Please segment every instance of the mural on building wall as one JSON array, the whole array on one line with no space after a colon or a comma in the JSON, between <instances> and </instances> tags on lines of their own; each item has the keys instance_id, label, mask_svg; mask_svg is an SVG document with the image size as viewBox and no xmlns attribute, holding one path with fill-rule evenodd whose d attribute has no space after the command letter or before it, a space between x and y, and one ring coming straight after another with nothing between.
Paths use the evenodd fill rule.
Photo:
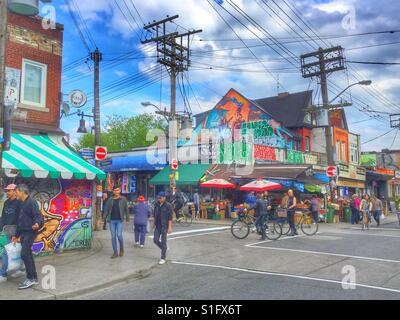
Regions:
<instances>
[{"instance_id":1,"label":"mural on building wall","mask_svg":"<svg viewBox=\"0 0 400 320\"><path fill-rule=\"evenodd\" d=\"M236 129L234 139L236 141L241 140L241 137L246 133L248 129L254 129L254 144L278 148L293 148L292 140L293 134L281 126L281 124L273 119L254 104L234 90L232 88L217 105L196 128L196 132L200 142L200 138L201 129L213 129L218 130L218 135L219 139L227 139L232 136L232 130Z\"/></svg>"},{"instance_id":2,"label":"mural on building wall","mask_svg":"<svg viewBox=\"0 0 400 320\"><path fill-rule=\"evenodd\" d=\"M44 227L40 230L36 238L33 247L34 254L41 254L61 251L66 249L91 247L92 227L91 221L92 213L92 196L91 183L87 181L73 180L63 180L33 179L26 182L32 191L31 196L37 201L40 210L45 219Z\"/></svg>"}]
</instances>

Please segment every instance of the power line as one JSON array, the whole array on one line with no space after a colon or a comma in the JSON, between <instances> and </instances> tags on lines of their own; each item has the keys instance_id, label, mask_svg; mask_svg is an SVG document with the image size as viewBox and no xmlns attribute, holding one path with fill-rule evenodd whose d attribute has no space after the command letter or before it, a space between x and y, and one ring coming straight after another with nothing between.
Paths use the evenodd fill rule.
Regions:
<instances>
[{"instance_id":1,"label":"power line","mask_svg":"<svg viewBox=\"0 0 400 320\"><path fill-rule=\"evenodd\" d=\"M397 135L399 131L400 130L396 130L396 133L392 142L389 148L390 150L392 148L396 139Z\"/></svg>"},{"instance_id":2,"label":"power line","mask_svg":"<svg viewBox=\"0 0 400 320\"><path fill-rule=\"evenodd\" d=\"M379 62L363 61L352 61L348 60L345 62L350 63L360 64L377 65L400 65L400 62Z\"/></svg>"},{"instance_id":3,"label":"power line","mask_svg":"<svg viewBox=\"0 0 400 320\"><path fill-rule=\"evenodd\" d=\"M78 16L83 25L83 30L86 32L87 36L93 47L97 48L97 45L87 25L86 21L83 17L81 13L81 11L78 5L79 4L76 4L75 0L71 0L71 1L75 8L78 14Z\"/></svg>"},{"instance_id":4,"label":"power line","mask_svg":"<svg viewBox=\"0 0 400 320\"><path fill-rule=\"evenodd\" d=\"M363 145L376 140L394 131L395 130L397 129L391 129L391 130L374 138L362 143L362 145Z\"/></svg>"}]
</instances>

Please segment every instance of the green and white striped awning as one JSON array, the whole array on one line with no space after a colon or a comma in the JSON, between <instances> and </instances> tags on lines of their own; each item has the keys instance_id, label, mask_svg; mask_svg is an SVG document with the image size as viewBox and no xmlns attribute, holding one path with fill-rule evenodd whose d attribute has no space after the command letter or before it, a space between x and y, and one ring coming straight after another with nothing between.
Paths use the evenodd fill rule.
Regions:
<instances>
[{"instance_id":1,"label":"green and white striped awning","mask_svg":"<svg viewBox=\"0 0 400 320\"><path fill-rule=\"evenodd\" d=\"M39 178L93 180L97 178L99 180L105 180L106 174L102 171L87 162L66 145L61 136L40 135L35 136L20 134L12 134L11 145L11 149L3 153L3 162L2 166L7 177L13 177L20 176L26 178L34 177Z\"/></svg>"}]
</instances>

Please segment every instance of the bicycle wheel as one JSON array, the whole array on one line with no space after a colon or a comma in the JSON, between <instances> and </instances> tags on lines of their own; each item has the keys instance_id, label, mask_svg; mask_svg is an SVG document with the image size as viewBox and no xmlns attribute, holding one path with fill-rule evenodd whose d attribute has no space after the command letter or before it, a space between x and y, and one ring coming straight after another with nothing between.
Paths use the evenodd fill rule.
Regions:
<instances>
[{"instance_id":1,"label":"bicycle wheel","mask_svg":"<svg viewBox=\"0 0 400 320\"><path fill-rule=\"evenodd\" d=\"M270 222L266 223L266 237L270 240L278 240L282 235L282 228L280 224L275 222L276 221L268 221Z\"/></svg>"},{"instance_id":2,"label":"bicycle wheel","mask_svg":"<svg viewBox=\"0 0 400 320\"><path fill-rule=\"evenodd\" d=\"M193 220L192 215L188 213L183 213L182 218L180 221L180 224L185 227L191 225Z\"/></svg>"},{"instance_id":3,"label":"bicycle wheel","mask_svg":"<svg viewBox=\"0 0 400 320\"><path fill-rule=\"evenodd\" d=\"M279 223L279 224L282 230L282 235L288 235L290 231L290 226L287 220L285 220L280 222Z\"/></svg>"},{"instance_id":4,"label":"bicycle wheel","mask_svg":"<svg viewBox=\"0 0 400 320\"><path fill-rule=\"evenodd\" d=\"M250 228L248 224L241 220L237 220L231 224L231 232L234 237L238 239L244 239L248 236L250 232Z\"/></svg>"},{"instance_id":5,"label":"bicycle wheel","mask_svg":"<svg viewBox=\"0 0 400 320\"><path fill-rule=\"evenodd\" d=\"M318 223L311 217L305 217L301 223L301 229L303 233L309 236L315 235L318 231Z\"/></svg>"}]
</instances>

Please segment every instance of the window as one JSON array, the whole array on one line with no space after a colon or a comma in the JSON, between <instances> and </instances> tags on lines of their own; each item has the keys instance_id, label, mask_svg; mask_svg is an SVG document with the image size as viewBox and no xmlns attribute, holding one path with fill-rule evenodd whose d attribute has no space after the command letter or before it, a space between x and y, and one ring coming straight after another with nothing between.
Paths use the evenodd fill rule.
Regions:
<instances>
[{"instance_id":1,"label":"window","mask_svg":"<svg viewBox=\"0 0 400 320\"><path fill-rule=\"evenodd\" d=\"M340 147L341 145L339 140L337 140L336 143L336 157L337 161L340 161L341 159L341 149Z\"/></svg>"},{"instance_id":2,"label":"window","mask_svg":"<svg viewBox=\"0 0 400 320\"><path fill-rule=\"evenodd\" d=\"M21 96L21 102L24 104L39 107L46 108L46 93L47 71L47 66L43 64L29 60L23 59L22 73Z\"/></svg>"},{"instance_id":3,"label":"window","mask_svg":"<svg viewBox=\"0 0 400 320\"><path fill-rule=\"evenodd\" d=\"M353 144L350 144L350 161L353 163L358 163L359 161L358 149L357 145Z\"/></svg>"},{"instance_id":4,"label":"window","mask_svg":"<svg viewBox=\"0 0 400 320\"><path fill-rule=\"evenodd\" d=\"M306 137L305 140L305 152L310 152L310 137Z\"/></svg>"},{"instance_id":5,"label":"window","mask_svg":"<svg viewBox=\"0 0 400 320\"><path fill-rule=\"evenodd\" d=\"M343 161L347 161L346 156L346 144L347 143L343 142L341 144L341 156L340 160Z\"/></svg>"}]
</instances>

